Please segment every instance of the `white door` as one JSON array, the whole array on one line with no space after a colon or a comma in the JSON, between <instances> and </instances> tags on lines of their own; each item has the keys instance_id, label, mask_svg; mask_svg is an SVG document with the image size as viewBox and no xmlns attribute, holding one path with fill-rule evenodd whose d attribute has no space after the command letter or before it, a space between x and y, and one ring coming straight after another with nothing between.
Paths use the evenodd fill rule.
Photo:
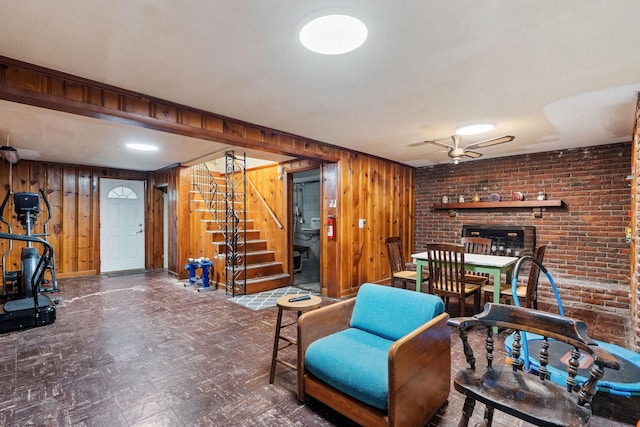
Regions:
<instances>
[{"instance_id":1,"label":"white door","mask_svg":"<svg viewBox=\"0 0 640 427\"><path fill-rule=\"evenodd\" d=\"M141 269L145 268L144 223L144 181L110 179L100 178L100 234L101 272L120 271L124 270Z\"/></svg>"}]
</instances>

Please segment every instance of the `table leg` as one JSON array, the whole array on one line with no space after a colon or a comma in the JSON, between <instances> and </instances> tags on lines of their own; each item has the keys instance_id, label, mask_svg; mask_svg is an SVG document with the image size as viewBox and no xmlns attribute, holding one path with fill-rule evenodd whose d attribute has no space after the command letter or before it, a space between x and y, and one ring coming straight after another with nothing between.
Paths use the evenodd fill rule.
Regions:
<instances>
[{"instance_id":1,"label":"table leg","mask_svg":"<svg viewBox=\"0 0 640 427\"><path fill-rule=\"evenodd\" d=\"M494 288L493 297L493 303L499 303L500 299L501 283L501 274L499 269L493 271L492 275L493 275Z\"/></svg>"},{"instance_id":2,"label":"table leg","mask_svg":"<svg viewBox=\"0 0 640 427\"><path fill-rule=\"evenodd\" d=\"M416 292L421 292L422 274L423 265L421 261L417 259L416 264Z\"/></svg>"}]
</instances>

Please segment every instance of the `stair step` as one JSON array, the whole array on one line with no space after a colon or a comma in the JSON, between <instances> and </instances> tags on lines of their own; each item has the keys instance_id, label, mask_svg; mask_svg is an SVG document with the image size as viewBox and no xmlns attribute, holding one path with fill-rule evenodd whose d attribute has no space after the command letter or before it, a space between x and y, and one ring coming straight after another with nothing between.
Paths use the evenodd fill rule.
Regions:
<instances>
[{"instance_id":1,"label":"stair step","mask_svg":"<svg viewBox=\"0 0 640 427\"><path fill-rule=\"evenodd\" d=\"M247 252L263 251L267 250L267 240L251 240L246 242ZM225 248L225 241L217 241L211 243L214 245L214 249L217 255L224 254ZM241 244L238 245L242 248L244 246Z\"/></svg>"},{"instance_id":2,"label":"stair step","mask_svg":"<svg viewBox=\"0 0 640 427\"><path fill-rule=\"evenodd\" d=\"M281 279L290 277L290 275L285 273L280 273L282 274L277 274L268 276L264 276L256 278L251 279L247 279L247 284L252 284L264 282L271 280Z\"/></svg>"},{"instance_id":3,"label":"stair step","mask_svg":"<svg viewBox=\"0 0 640 427\"><path fill-rule=\"evenodd\" d=\"M251 265L257 263L263 263L275 261L275 252L267 250L261 250L257 251L247 251L246 256L246 265ZM226 258L226 255L223 253L217 256L221 258Z\"/></svg>"},{"instance_id":4,"label":"stair step","mask_svg":"<svg viewBox=\"0 0 640 427\"><path fill-rule=\"evenodd\" d=\"M238 231L239 234L245 234L246 231L246 241L260 240L261 234L260 230L247 229L249 230L243 230ZM224 230L206 230L206 233L212 235L212 243L217 243L219 242L224 243Z\"/></svg>"},{"instance_id":5,"label":"stair step","mask_svg":"<svg viewBox=\"0 0 640 427\"><path fill-rule=\"evenodd\" d=\"M250 264L246 266L246 276L247 280L250 279L265 277L270 277L274 275L281 274L283 273L282 263L277 261L272 261L270 262L260 263L254 264ZM227 267L228 271L232 268Z\"/></svg>"},{"instance_id":6,"label":"stair step","mask_svg":"<svg viewBox=\"0 0 640 427\"><path fill-rule=\"evenodd\" d=\"M223 231L225 224L225 220L202 219L200 221L206 224L207 231ZM255 224L253 220L245 220L247 221L240 224L245 226L247 230L254 230ZM239 230L243 232L243 229Z\"/></svg>"}]
</instances>

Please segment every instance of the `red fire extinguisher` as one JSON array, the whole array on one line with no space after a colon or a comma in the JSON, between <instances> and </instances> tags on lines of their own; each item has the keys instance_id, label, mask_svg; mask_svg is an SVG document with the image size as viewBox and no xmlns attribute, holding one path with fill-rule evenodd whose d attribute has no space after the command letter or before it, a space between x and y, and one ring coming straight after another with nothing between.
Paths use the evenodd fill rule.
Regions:
<instances>
[{"instance_id":1,"label":"red fire extinguisher","mask_svg":"<svg viewBox=\"0 0 640 427\"><path fill-rule=\"evenodd\" d=\"M327 221L327 236L329 240L334 240L335 238L335 220L336 220L335 216L331 215L329 215Z\"/></svg>"}]
</instances>

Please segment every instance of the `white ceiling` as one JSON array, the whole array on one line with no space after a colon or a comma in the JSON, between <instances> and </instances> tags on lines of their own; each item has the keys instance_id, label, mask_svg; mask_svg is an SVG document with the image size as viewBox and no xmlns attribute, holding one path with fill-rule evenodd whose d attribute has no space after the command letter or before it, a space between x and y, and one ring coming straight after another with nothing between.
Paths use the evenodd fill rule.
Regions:
<instances>
[{"instance_id":1,"label":"white ceiling","mask_svg":"<svg viewBox=\"0 0 640 427\"><path fill-rule=\"evenodd\" d=\"M481 121L495 122L497 129L480 137L463 137L463 144L506 134L516 135L514 142L481 149L486 158L626 141L631 139L636 97L640 87L640 33L637 29L640 1L634 0L349 0L191 0L185 3L172 0L30 0L26 1L0 0L0 55L16 59L249 122L417 166L450 162L439 146L408 147L417 141L447 137L460 125ZM0 101L0 128L10 132L10 144L19 149L22 158L148 170L209 157L229 146L124 125ZM370 37L361 48L344 56L323 56L306 51L297 40L296 32L307 17L324 10L349 12L366 22ZM133 139L159 143L160 151L144 156L123 151L122 144Z\"/></svg>"}]
</instances>

